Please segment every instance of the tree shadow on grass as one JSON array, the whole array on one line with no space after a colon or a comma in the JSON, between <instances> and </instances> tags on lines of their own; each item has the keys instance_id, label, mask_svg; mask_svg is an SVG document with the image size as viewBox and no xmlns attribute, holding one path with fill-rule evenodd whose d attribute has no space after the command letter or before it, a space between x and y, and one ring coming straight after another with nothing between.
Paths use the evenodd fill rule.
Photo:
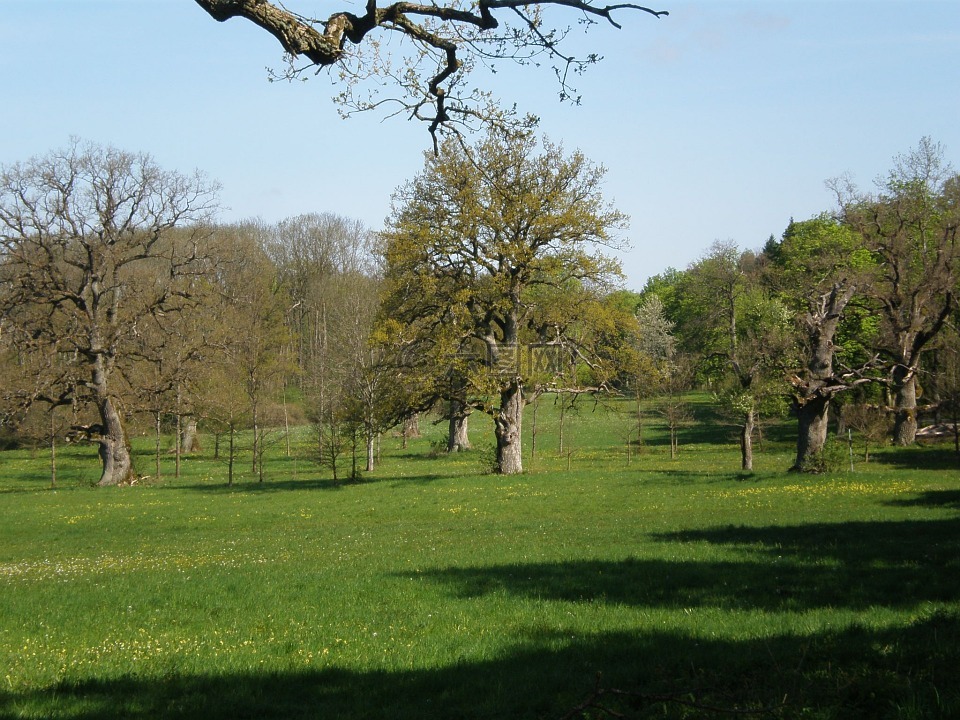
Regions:
<instances>
[{"instance_id":1,"label":"tree shadow on grass","mask_svg":"<svg viewBox=\"0 0 960 720\"><path fill-rule=\"evenodd\" d=\"M767 478L783 476L781 472L768 470L756 471L745 471L733 468L696 470L680 468L665 468L661 466L653 469L644 468L637 474L637 479L643 483L651 480L662 481L666 484L695 486L700 488L712 485L720 485L732 482L759 485Z\"/></svg>"},{"instance_id":2,"label":"tree shadow on grass","mask_svg":"<svg viewBox=\"0 0 960 720\"><path fill-rule=\"evenodd\" d=\"M737 428L728 422L720 421L714 421L707 423L700 423L693 425L684 425L678 428L677 436L680 446L695 444L705 444L723 446L735 445L738 441ZM669 444L669 435L664 435L663 444Z\"/></svg>"},{"instance_id":3,"label":"tree shadow on grass","mask_svg":"<svg viewBox=\"0 0 960 720\"><path fill-rule=\"evenodd\" d=\"M420 484L436 482L445 479L449 479L450 475L436 474L418 474L414 475L393 475L377 479L378 482L389 483L391 488L398 488L413 484Z\"/></svg>"},{"instance_id":4,"label":"tree shadow on grass","mask_svg":"<svg viewBox=\"0 0 960 720\"><path fill-rule=\"evenodd\" d=\"M960 598L960 518L879 522L816 523L797 526L716 528L663 534L659 539L680 542L704 542L739 549L746 557L755 558L770 572L787 581L785 591L809 607L830 604L860 608L872 605L902 606L925 601L954 601Z\"/></svg>"},{"instance_id":5,"label":"tree shadow on grass","mask_svg":"<svg viewBox=\"0 0 960 720\"><path fill-rule=\"evenodd\" d=\"M426 571L423 575L449 587L454 595L462 598L498 593L555 601L612 603L621 605L672 608L712 607L729 610L801 611L838 607L862 610L875 606L910 607L926 602L951 602L960 598L960 520L946 520L750 528L732 528L672 533L660 537L667 542L706 542L742 548L744 559L727 561L678 561L655 559L628 559L621 561L585 560L571 562L510 564L469 568L457 567Z\"/></svg>"},{"instance_id":6,"label":"tree shadow on grass","mask_svg":"<svg viewBox=\"0 0 960 720\"><path fill-rule=\"evenodd\" d=\"M171 482L158 485L160 489L174 490L179 491L183 490L214 494L245 493L255 494L260 493L286 492L296 490L338 490L347 483L335 483L331 480L326 478L309 478L305 479L266 480L262 482L247 479L236 481L231 485L221 480L208 482L190 483Z\"/></svg>"},{"instance_id":7,"label":"tree shadow on grass","mask_svg":"<svg viewBox=\"0 0 960 720\"><path fill-rule=\"evenodd\" d=\"M871 453L871 462L907 469L932 470L944 470L957 471L960 467L960 456L957 455L952 447L948 448L942 447L930 448L915 446L914 447L886 449L881 452Z\"/></svg>"},{"instance_id":8,"label":"tree shadow on grass","mask_svg":"<svg viewBox=\"0 0 960 720\"><path fill-rule=\"evenodd\" d=\"M909 507L946 508L960 510L960 490L934 490L921 492L915 498L901 499L888 502L887 504L892 506Z\"/></svg>"},{"instance_id":9,"label":"tree shadow on grass","mask_svg":"<svg viewBox=\"0 0 960 720\"><path fill-rule=\"evenodd\" d=\"M346 479L335 481L329 478L290 479L276 480L265 479L262 483L256 480L245 480L236 482L231 486L221 481L217 482L186 484L175 483L161 486L166 489L185 490L217 494L240 492L255 494L263 494L301 490L340 491L348 488L362 485L389 482L404 483L437 481L446 477L438 474L421 474L401 477L364 477L354 480Z\"/></svg>"},{"instance_id":10,"label":"tree shadow on grass","mask_svg":"<svg viewBox=\"0 0 960 720\"><path fill-rule=\"evenodd\" d=\"M742 641L696 637L673 632L609 633L573 638L556 631L538 629L519 639L516 647L492 659L463 661L441 668L367 672L338 669L268 672L242 671L230 674L178 673L128 675L119 678L64 681L50 687L0 692L0 718L56 716L65 720L92 720L100 718L203 720L336 718L340 720L448 718L473 719L593 718L609 716L595 709L591 713L569 713L591 695L600 672L599 685L629 692L604 696L600 702L625 718L724 717L706 706L753 712L748 717L899 718L906 707L917 717L947 717L960 710L960 692L954 678L960 657L960 619L939 613L905 627L874 630L854 626L840 630L800 635L782 634Z\"/></svg>"}]
</instances>

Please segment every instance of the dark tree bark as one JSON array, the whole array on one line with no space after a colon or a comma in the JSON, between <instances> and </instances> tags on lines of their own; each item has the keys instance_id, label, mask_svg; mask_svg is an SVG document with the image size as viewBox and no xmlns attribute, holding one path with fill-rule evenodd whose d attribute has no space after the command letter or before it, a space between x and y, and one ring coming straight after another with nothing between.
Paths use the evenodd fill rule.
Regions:
<instances>
[{"instance_id":1,"label":"dark tree bark","mask_svg":"<svg viewBox=\"0 0 960 720\"><path fill-rule=\"evenodd\" d=\"M811 460L823 452L828 433L829 407L830 398L823 394L815 394L802 404L798 404L796 408L798 423L797 455L792 470L802 470L808 467Z\"/></svg>"},{"instance_id":2,"label":"dark tree bark","mask_svg":"<svg viewBox=\"0 0 960 720\"><path fill-rule=\"evenodd\" d=\"M125 482L131 479L133 472L130 448L120 415L117 411L114 401L109 395L99 396L95 400L103 428L103 432L98 439L99 447L99 454L102 464L102 472L98 485L102 486L115 485Z\"/></svg>"}]
</instances>

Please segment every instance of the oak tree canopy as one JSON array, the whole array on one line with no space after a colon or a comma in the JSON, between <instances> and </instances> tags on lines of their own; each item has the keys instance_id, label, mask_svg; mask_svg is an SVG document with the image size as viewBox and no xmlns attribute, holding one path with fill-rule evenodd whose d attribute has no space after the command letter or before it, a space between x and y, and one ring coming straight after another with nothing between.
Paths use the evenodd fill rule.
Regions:
<instances>
[{"instance_id":1,"label":"oak tree canopy","mask_svg":"<svg viewBox=\"0 0 960 720\"><path fill-rule=\"evenodd\" d=\"M221 22L238 17L249 20L276 38L287 55L288 68L278 76L292 79L323 68L335 69L341 90L337 98L344 114L388 106L392 112L427 122L437 148L436 131L444 126L455 125L521 123L511 111L503 112L487 90L469 83L470 72L481 64L495 70L496 62L507 61L523 65L549 64L557 77L561 100L579 101L570 80L602 57L594 51L578 57L568 50L571 27L557 26L547 11L559 9L577 14L577 24L588 27L603 19L619 29L616 11L639 11L659 18L669 13L632 3L596 4L587 0L449 0L424 3L400 1L383 4L368 0L360 13L348 10L349 5L325 18L289 8L287 4L265 0L195 0L211 17ZM392 56L391 33L399 35L403 41L396 57ZM359 89L363 80L376 79L364 95ZM388 96L380 96L385 87L391 88Z\"/></svg>"}]
</instances>

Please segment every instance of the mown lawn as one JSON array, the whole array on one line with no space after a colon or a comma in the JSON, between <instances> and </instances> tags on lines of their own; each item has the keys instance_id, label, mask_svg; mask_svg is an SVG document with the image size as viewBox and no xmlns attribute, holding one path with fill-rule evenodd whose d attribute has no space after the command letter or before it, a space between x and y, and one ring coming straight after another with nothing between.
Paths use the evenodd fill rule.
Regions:
<instances>
[{"instance_id":1,"label":"mown lawn","mask_svg":"<svg viewBox=\"0 0 960 720\"><path fill-rule=\"evenodd\" d=\"M871 463L824 477L790 474L789 428L770 428L753 474L741 475L730 431L716 424L686 429L679 458L672 460L651 415L646 447L627 450L628 409L585 404L565 421L565 453L557 453L557 408L546 401L537 412L537 454L523 476L503 478L486 473L491 457L486 425L476 420L471 434L479 449L453 458L431 453L443 428L422 422L425 436L402 449L398 438L384 437L382 465L360 482L335 485L311 459L306 429L298 435L291 458L277 442L263 484L247 472L233 488L226 487L226 467L207 450L185 460L181 479L174 478L172 460L164 457L163 475L126 488L96 489L96 455L89 447L60 451L57 489L51 489L45 450L0 452L0 718L525 718L606 717L598 704L630 717L724 717L728 711L751 711L748 717L907 718L960 716L960 467L949 449L883 450ZM144 441L137 467L154 471L148 441ZM529 407L524 432L533 431Z\"/></svg>"}]
</instances>

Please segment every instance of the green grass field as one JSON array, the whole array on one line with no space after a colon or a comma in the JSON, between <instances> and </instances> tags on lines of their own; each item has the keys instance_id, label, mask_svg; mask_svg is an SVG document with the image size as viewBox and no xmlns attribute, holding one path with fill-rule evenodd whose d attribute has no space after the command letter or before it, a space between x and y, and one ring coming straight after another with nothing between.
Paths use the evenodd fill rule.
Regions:
<instances>
[{"instance_id":1,"label":"green grass field","mask_svg":"<svg viewBox=\"0 0 960 720\"><path fill-rule=\"evenodd\" d=\"M298 433L291 458L275 445L263 484L248 473L227 489L225 464L206 451L184 460L182 478L173 478L173 459L164 457L163 475L126 488L98 489L95 453L90 446L59 451L57 489L51 489L46 450L0 452L0 718L17 718L565 718L625 717L928 718L960 716L960 466L949 448L882 449L870 463L823 477L786 473L792 454L789 425L769 428L753 474L742 475L731 429L714 424L688 427L675 461L652 417L646 447L627 453L628 413L586 403L565 421L565 453L557 453L558 417L548 400L538 410L537 453L523 476L499 477L485 472L491 460L489 428L475 415L471 435L479 449L455 457L430 454L444 427L422 422L425 436L401 450L398 438L384 437L382 465L361 482L336 485L310 458L306 430ZM140 472L154 472L149 441L137 446ZM532 431L532 408L527 409L524 432Z\"/></svg>"}]
</instances>

